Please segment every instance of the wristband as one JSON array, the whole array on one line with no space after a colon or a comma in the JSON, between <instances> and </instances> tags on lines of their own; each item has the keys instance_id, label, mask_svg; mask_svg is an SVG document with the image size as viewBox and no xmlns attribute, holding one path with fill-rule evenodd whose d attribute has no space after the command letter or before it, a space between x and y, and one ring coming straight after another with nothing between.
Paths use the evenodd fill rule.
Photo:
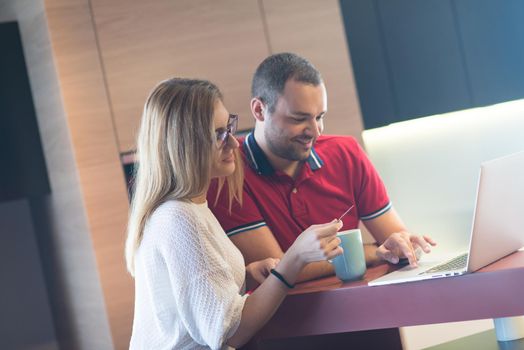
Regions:
<instances>
[{"instance_id":1,"label":"wristband","mask_svg":"<svg viewBox=\"0 0 524 350\"><path fill-rule=\"evenodd\" d=\"M287 288L292 289L296 286L287 282L286 280L281 274L274 269L271 269L270 272L284 284Z\"/></svg>"}]
</instances>

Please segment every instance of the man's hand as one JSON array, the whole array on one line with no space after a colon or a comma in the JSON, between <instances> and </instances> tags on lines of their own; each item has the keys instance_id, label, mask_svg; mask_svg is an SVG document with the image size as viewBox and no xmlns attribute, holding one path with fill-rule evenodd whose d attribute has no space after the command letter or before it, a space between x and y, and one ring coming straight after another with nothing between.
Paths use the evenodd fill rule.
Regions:
<instances>
[{"instance_id":1,"label":"man's hand","mask_svg":"<svg viewBox=\"0 0 524 350\"><path fill-rule=\"evenodd\" d=\"M412 267L416 267L418 258L415 251L419 248L425 253L430 253L431 247L436 245L436 242L428 236L421 236L413 235L405 231L397 232L392 234L385 240L383 244L379 246L376 253L379 258L394 264L398 263L400 259L404 257L408 259L409 263Z\"/></svg>"}]
</instances>

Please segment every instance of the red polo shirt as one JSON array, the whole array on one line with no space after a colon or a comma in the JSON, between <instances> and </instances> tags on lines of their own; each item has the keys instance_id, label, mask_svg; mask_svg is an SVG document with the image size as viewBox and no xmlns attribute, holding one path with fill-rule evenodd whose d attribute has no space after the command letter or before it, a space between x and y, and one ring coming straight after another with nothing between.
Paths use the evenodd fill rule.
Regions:
<instances>
[{"instance_id":1,"label":"red polo shirt","mask_svg":"<svg viewBox=\"0 0 524 350\"><path fill-rule=\"evenodd\" d=\"M377 217L392 208L384 185L377 172L355 139L351 137L339 136L319 136L308 159L295 180L282 172L273 169L262 150L255 141L254 134L250 132L244 140L240 140L244 163L245 177L242 207L235 202L229 214L227 190L223 189L215 207L216 189L216 181L212 182L208 195L210 207L227 234L233 236L266 225L270 228L283 251L287 250L299 234L311 225L325 223L337 218L355 203L355 207L343 219L343 230L357 228L360 220L369 220Z\"/></svg>"}]
</instances>

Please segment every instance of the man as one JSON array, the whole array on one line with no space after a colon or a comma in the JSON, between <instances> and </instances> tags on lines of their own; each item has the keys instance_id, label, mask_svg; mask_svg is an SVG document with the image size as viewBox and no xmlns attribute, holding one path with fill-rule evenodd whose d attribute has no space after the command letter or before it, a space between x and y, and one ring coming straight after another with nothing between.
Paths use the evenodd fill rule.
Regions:
<instances>
[{"instance_id":1,"label":"man","mask_svg":"<svg viewBox=\"0 0 524 350\"><path fill-rule=\"evenodd\" d=\"M217 184L213 184L208 194L208 199L212 210L230 238L243 254L246 264L269 257L279 258L301 232L311 225L328 222L338 217L354 204L353 208L343 219L343 230L356 228L361 220L379 244L365 246L366 258L368 265L383 260L396 264L400 258L407 258L412 266L418 265L415 251L418 247L428 254L435 242L430 238L410 234L392 206L380 177L354 138L345 136L321 136L327 109L327 94L321 75L315 67L305 59L289 52L270 56L260 64L255 73L252 84L251 110L256 122L254 131L241 140L241 150L244 160L245 179L242 205L234 204L230 211L226 190L216 199ZM333 267L327 262L309 264L302 272L299 280L307 280L333 274Z\"/></svg>"}]
</instances>

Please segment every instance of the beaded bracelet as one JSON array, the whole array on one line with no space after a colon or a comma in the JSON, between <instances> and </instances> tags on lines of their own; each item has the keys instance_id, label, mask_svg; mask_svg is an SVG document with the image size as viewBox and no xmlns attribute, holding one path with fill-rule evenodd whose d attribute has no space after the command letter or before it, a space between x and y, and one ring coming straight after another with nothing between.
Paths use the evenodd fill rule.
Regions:
<instances>
[{"instance_id":1,"label":"beaded bracelet","mask_svg":"<svg viewBox=\"0 0 524 350\"><path fill-rule=\"evenodd\" d=\"M285 285L290 289L294 288L296 286L287 282L286 280L281 274L274 269L271 269L270 272L276 277Z\"/></svg>"}]
</instances>

